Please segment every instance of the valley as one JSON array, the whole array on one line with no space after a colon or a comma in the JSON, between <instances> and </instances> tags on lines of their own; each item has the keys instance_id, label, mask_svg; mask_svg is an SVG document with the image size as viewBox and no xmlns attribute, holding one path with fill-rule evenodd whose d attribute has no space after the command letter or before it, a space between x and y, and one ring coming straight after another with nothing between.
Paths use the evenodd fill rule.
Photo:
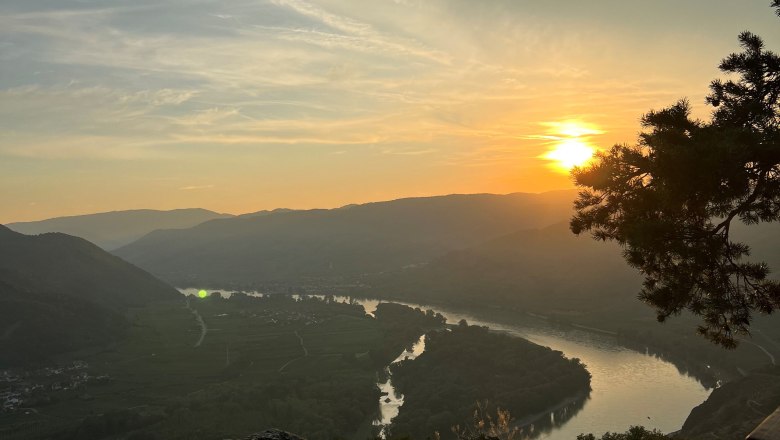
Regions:
<instances>
[{"instance_id":1,"label":"valley","mask_svg":"<svg viewBox=\"0 0 780 440\"><path fill-rule=\"evenodd\" d=\"M287 296L252 297L236 294L226 299L215 293L205 299L185 298L178 301L158 302L129 311L130 331L125 340L104 350L75 353L58 361L78 365L84 376L98 379L81 381L63 389L44 388L21 398L32 404L6 410L0 417L0 432L4 438L22 439L48 437L60 439L85 439L132 434L138 438L174 438L240 436L256 429L257 424L283 426L314 439L327 439L350 431L352 439L366 438L376 433L380 394L375 385L378 373L423 333L443 326L442 316L394 304L381 304L373 312L376 317L367 316L362 305L312 298L295 299ZM4 371L5 377L15 377L17 370ZM202 333L201 320L208 326L208 332Z\"/></svg>"},{"instance_id":2,"label":"valley","mask_svg":"<svg viewBox=\"0 0 780 440\"><path fill-rule=\"evenodd\" d=\"M780 440L780 0L595 1L425 0L1 0L0 5L0 440Z\"/></svg>"},{"instance_id":3,"label":"valley","mask_svg":"<svg viewBox=\"0 0 780 440\"><path fill-rule=\"evenodd\" d=\"M104 380L79 384L72 392L56 394L32 413L21 411L2 413L0 424L3 438L98 438L142 430L152 425L155 438L188 438L193 435L218 437L230 432L237 436L251 432L259 424L288 425L316 438L330 438L338 433L362 430L364 436L370 435L379 397L374 385L376 372L408 341L387 332L377 320L366 317L361 306L310 300L296 301L290 298L241 298L234 296L230 300L214 297L191 301L210 329L199 345L201 327L183 300L156 303L130 312L131 331L123 342L97 352L73 354L87 366L90 375L101 375ZM414 315L405 320L387 325L424 331L418 326L426 317ZM383 346L394 354L383 353ZM305 341L303 357L301 341Z\"/></svg>"},{"instance_id":4,"label":"valley","mask_svg":"<svg viewBox=\"0 0 780 440\"><path fill-rule=\"evenodd\" d=\"M441 198L389 202L329 211L283 211L209 221L193 228L153 233L116 253L132 260L128 249L145 249L136 255L154 271L153 259L170 260L170 267L192 261L211 262L204 275L189 276L204 267L157 274L171 284L184 279L186 297L140 270L82 240L62 234L27 236L0 229L1 236L15 257L0 258L0 270L12 275L0 280L0 296L9 306L0 344L16 357L0 357L7 378L21 378L21 365L39 372L86 364L77 381L67 376L56 391L49 376L24 377L29 392L9 383L0 391L9 404L0 418L0 434L14 438L239 438L262 427L278 426L315 440L340 437L358 440L383 434L389 438L424 437L469 423L469 408L486 399L513 415L524 438L568 440L583 432L621 431L637 423L666 432L680 430L692 408L704 402L714 387L752 374L778 356L778 327L772 317L756 319L757 334L734 351L725 352L690 333L695 321L683 314L660 327L650 310L625 293L637 288L639 279L624 263L615 247L572 236L563 222L509 233L518 217L486 222L486 218L524 207L540 214L535 222L550 222L567 209L559 193L536 196ZM774 263L773 230L746 231L758 245L759 257ZM439 230L424 228L400 239L394 222L375 223L383 215L403 224L436 224ZM566 368L551 368L566 356L589 380L563 380ZM431 352L418 343L415 361L402 360L422 334L433 340ZM461 320L491 329L486 333L459 331ZM533 356L510 354L522 343L538 349ZM435 336L446 325L455 340ZM476 206L483 211L478 217L465 215ZM45 312L47 304L57 304L59 313ZM546 361L525 368L535 356ZM463 355L452 357L456 346Z\"/></svg>"}]
</instances>

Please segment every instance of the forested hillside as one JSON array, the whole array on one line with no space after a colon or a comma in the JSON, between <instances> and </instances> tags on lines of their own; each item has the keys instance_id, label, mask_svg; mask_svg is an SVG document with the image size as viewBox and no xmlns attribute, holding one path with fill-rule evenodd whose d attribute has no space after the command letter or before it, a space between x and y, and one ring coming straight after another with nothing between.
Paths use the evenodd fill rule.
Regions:
<instances>
[{"instance_id":1,"label":"forested hillside","mask_svg":"<svg viewBox=\"0 0 780 440\"><path fill-rule=\"evenodd\" d=\"M474 245L519 229L542 227L568 217L574 192L569 191L538 194L523 194L498 195L482 194L416 198L348 206L339 209L281 212L211 221L186 230L157 231L114 252L118 255L173 283L180 284L204 283L208 284L286 282L292 284L315 280L353 279L361 276L424 263L449 251Z\"/></svg>"},{"instance_id":2,"label":"forested hillside","mask_svg":"<svg viewBox=\"0 0 780 440\"><path fill-rule=\"evenodd\" d=\"M15 231L29 235L51 232L59 232L81 237L107 250L112 250L127 244L157 229L171 229L188 228L212 219L232 217L231 215L218 213L203 209L181 209L166 211L143 209L110 212L54 218L38 221L10 223L6 226Z\"/></svg>"},{"instance_id":3,"label":"forested hillside","mask_svg":"<svg viewBox=\"0 0 780 440\"><path fill-rule=\"evenodd\" d=\"M129 307L137 307L156 299L167 299L179 297L177 291L140 269L106 252L83 239L57 233L29 236L17 233L0 225L0 365L45 359L61 352L104 343L119 337L126 323L121 313Z\"/></svg>"}]
</instances>

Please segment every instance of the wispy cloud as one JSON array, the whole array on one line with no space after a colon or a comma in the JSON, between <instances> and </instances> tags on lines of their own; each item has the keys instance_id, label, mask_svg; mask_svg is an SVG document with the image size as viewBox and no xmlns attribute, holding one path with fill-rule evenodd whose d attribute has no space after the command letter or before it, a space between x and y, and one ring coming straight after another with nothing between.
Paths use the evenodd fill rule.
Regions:
<instances>
[{"instance_id":1,"label":"wispy cloud","mask_svg":"<svg viewBox=\"0 0 780 440\"><path fill-rule=\"evenodd\" d=\"M391 166L425 167L411 186L447 181L447 176L472 176L475 185L534 165L549 144L567 135L550 122L576 120L606 133L579 133L602 146L636 138L638 116L650 109L662 107L682 96L701 103L718 58L735 49L733 36L724 37L732 21L699 22L664 5L643 5L641 17L619 2L572 3L563 11L557 2L442 0L353 1L349 0L229 0L108 2L7 0L0 3L0 188L8 187L8 176L25 174L17 163L41 164L39 169L64 173L112 173L118 186L129 177L145 183L147 194L159 192L159 179L172 174L180 182L188 182L191 167L226 182L198 196L259 187L261 182L301 192L313 176L335 179L333 185L397 175ZM761 33L766 7L723 2L721 9L758 17L748 22ZM671 17L660 36L645 17L657 17L660 10ZM689 11L706 6L710 0L693 0L674 7ZM186 196L176 185L167 185L178 197ZM707 117L707 108L696 106L697 116ZM44 202L37 192L26 199Z\"/></svg>"},{"instance_id":2,"label":"wispy cloud","mask_svg":"<svg viewBox=\"0 0 780 440\"><path fill-rule=\"evenodd\" d=\"M403 55L409 55L444 64L450 64L453 60L451 56L444 52L426 47L417 41L396 37L391 37L380 32L370 25L347 17L334 14L309 2L298 0L271 0L275 4L288 7L301 14L312 18L337 31L343 32L343 34L325 32L309 31L301 29L291 29L292 34L288 34L286 38L329 47L337 46L362 51L373 51L382 50Z\"/></svg>"},{"instance_id":3,"label":"wispy cloud","mask_svg":"<svg viewBox=\"0 0 780 440\"><path fill-rule=\"evenodd\" d=\"M391 155L412 156L416 156L428 154L437 152L437 150L435 149L407 150L409 149L398 150L396 149L386 149L382 150L382 154Z\"/></svg>"},{"instance_id":4,"label":"wispy cloud","mask_svg":"<svg viewBox=\"0 0 780 440\"><path fill-rule=\"evenodd\" d=\"M198 190L211 189L215 187L215 185L210 184L208 185L196 185L180 187L179 190L188 191Z\"/></svg>"}]
</instances>

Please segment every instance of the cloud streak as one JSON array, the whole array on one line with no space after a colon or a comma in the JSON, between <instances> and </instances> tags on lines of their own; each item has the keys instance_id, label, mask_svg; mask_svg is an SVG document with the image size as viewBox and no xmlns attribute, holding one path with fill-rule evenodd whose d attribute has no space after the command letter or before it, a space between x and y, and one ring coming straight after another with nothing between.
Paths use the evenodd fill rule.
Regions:
<instances>
[{"instance_id":1,"label":"cloud streak","mask_svg":"<svg viewBox=\"0 0 780 440\"><path fill-rule=\"evenodd\" d=\"M215 185L211 184L207 184L209 185L196 185L180 187L179 190L186 191L191 191L200 190L211 189L215 187Z\"/></svg>"},{"instance_id":2,"label":"cloud streak","mask_svg":"<svg viewBox=\"0 0 780 440\"><path fill-rule=\"evenodd\" d=\"M635 140L640 114L687 95L695 105L701 102L720 58L734 49L734 36L747 25L766 37L768 46L778 48L780 37L764 31L777 25L763 5L738 5L720 0L694 0L674 7L650 2L639 7L645 17L669 16L663 34L620 2L573 3L541 2L446 0L407 1L291 0L175 0L95 3L72 0L41 2L9 0L0 3L0 187L24 196L46 207L45 191L30 193L25 179L37 179L52 195L62 189L52 182L110 173L119 196L141 198L165 192L154 184L167 176L186 183L190 169L206 173L221 183L210 191L196 191L197 184L165 187L177 196L215 194L217 204L249 188L263 188L275 194L349 193L371 189L371 197L402 195L397 175L415 170L407 185L417 193L550 189L571 184L560 176L532 174L538 182L522 187L495 184L519 173L546 172L536 158L563 134L544 122L574 120L595 125L604 133L587 134L603 146ZM681 20L679 9L691 12L697 9L712 11L710 18L691 13ZM707 117L707 108L696 105L697 117ZM88 193L75 182L71 194Z\"/></svg>"}]
</instances>

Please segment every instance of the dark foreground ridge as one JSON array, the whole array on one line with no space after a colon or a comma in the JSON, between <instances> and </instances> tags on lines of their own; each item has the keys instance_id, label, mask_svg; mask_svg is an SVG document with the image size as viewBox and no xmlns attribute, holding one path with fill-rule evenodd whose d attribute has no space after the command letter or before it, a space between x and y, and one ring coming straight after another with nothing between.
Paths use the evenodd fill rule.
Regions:
<instances>
[{"instance_id":1,"label":"dark foreground ridge","mask_svg":"<svg viewBox=\"0 0 780 440\"><path fill-rule=\"evenodd\" d=\"M131 324L125 317L126 310L135 307L142 307L152 301L181 299L180 294L175 289L140 269L110 254L84 239L60 233L48 233L35 236L23 235L0 225L0 368L48 361L56 355L88 348L106 346L121 339Z\"/></svg>"},{"instance_id":2,"label":"dark foreground ridge","mask_svg":"<svg viewBox=\"0 0 780 440\"><path fill-rule=\"evenodd\" d=\"M269 429L260 433L252 434L244 438L243 440L306 440L301 437L291 433L277 429Z\"/></svg>"},{"instance_id":3,"label":"dark foreground ridge","mask_svg":"<svg viewBox=\"0 0 780 440\"><path fill-rule=\"evenodd\" d=\"M780 439L780 408L778 408L768 417L753 431L748 435L747 440L775 440Z\"/></svg>"}]
</instances>

